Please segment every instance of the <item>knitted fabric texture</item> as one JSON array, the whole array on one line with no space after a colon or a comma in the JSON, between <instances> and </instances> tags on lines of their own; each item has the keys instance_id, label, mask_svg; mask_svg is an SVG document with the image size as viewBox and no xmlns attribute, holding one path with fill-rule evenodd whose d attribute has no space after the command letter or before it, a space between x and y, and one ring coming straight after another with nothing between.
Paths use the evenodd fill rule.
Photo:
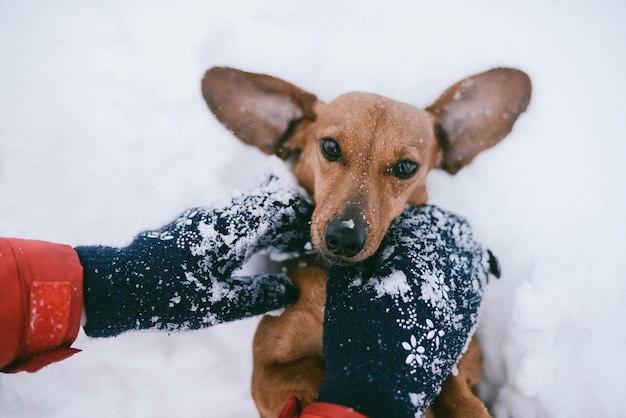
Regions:
<instances>
[{"instance_id":1,"label":"knitted fabric texture","mask_svg":"<svg viewBox=\"0 0 626 418\"><path fill-rule=\"evenodd\" d=\"M391 226L377 254L365 262L348 266L334 266L329 270L324 326L324 352L328 373L319 395L319 400L349 406L371 418L384 417L420 417L438 393L444 380L450 373L464 351L477 324L482 293L489 271L489 255L474 238L467 221L433 206L426 205L407 209Z\"/></svg>"},{"instance_id":2,"label":"knitted fabric texture","mask_svg":"<svg viewBox=\"0 0 626 418\"><path fill-rule=\"evenodd\" d=\"M76 248L84 270L84 293L87 322L84 328L87 335L94 337L110 337L131 329L183 330L200 328L255 315L289 305L297 299L297 290L286 276L281 274L246 277L236 277L232 274L257 251L269 249L280 252L303 253L310 240L309 223L313 206L287 182L273 176L267 183L251 192L244 193L210 209L200 208L188 210L173 222L161 229L140 233L128 247L118 248L98 246Z\"/></svg>"}]
</instances>

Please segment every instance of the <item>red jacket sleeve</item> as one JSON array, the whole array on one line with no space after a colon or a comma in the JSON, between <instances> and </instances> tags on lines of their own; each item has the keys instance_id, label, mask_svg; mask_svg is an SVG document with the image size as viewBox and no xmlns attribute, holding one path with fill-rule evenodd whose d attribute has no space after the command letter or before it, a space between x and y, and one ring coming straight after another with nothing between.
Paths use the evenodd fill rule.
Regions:
<instances>
[{"instance_id":1,"label":"red jacket sleeve","mask_svg":"<svg viewBox=\"0 0 626 418\"><path fill-rule=\"evenodd\" d=\"M27 371L34 372L49 364L66 358L79 351L70 347L79 332L83 298L83 272L77 255L72 247L42 241L0 238L0 371L5 372Z\"/></svg>"}]
</instances>

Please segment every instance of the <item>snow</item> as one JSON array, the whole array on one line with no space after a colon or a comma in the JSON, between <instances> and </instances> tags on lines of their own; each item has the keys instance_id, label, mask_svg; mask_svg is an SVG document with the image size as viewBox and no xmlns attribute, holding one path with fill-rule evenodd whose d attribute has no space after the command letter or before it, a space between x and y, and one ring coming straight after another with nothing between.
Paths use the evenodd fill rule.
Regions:
<instances>
[{"instance_id":1,"label":"snow","mask_svg":"<svg viewBox=\"0 0 626 418\"><path fill-rule=\"evenodd\" d=\"M355 227L355 223L353 219L348 219L350 220L343 221L341 222L341 226L347 229L354 229Z\"/></svg>"},{"instance_id":2,"label":"snow","mask_svg":"<svg viewBox=\"0 0 626 418\"><path fill-rule=\"evenodd\" d=\"M618 417L626 407L623 395L626 289L620 258L624 256L626 127L623 122L626 62L622 52L626 37L626 3L614 0L534 1L499 2L494 0L431 2L338 1L322 4L277 0L269 6L260 2L148 1L2 1L0 16L0 235L42 239L73 244L124 245L138 232L166 224L185 209L209 203L235 190L254 186L270 164L260 152L239 143L212 118L201 97L199 83L205 69L217 64L280 76L328 100L350 90L370 91L419 105L428 105L447 87L465 76L497 66L517 67L531 74L534 89L531 104L508 138L454 177L435 171L429 178L430 201L466 218L501 262L502 278L488 285L479 331L486 361L481 393L498 417ZM76 344L84 352L38 373L0 376L0 416L5 417L82 417L255 416L248 388L251 370L251 342L258 318L187 333L128 333L113 339L87 339L82 332Z\"/></svg>"},{"instance_id":3,"label":"snow","mask_svg":"<svg viewBox=\"0 0 626 418\"><path fill-rule=\"evenodd\" d=\"M407 278L403 271L398 270L393 272L388 276L380 278L375 278L371 281L377 293L377 297L380 297L384 295L388 295L405 298L405 294L410 291L410 287L407 281Z\"/></svg>"}]
</instances>

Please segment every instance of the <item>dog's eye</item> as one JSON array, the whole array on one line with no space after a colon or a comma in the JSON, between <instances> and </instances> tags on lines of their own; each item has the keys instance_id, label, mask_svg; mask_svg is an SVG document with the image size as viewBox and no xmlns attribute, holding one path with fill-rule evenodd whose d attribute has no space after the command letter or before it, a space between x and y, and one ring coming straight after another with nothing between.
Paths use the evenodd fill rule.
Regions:
<instances>
[{"instance_id":1,"label":"dog's eye","mask_svg":"<svg viewBox=\"0 0 626 418\"><path fill-rule=\"evenodd\" d=\"M410 178L417 172L420 167L420 164L414 161L408 160L401 160L396 163L392 166L390 170L393 175L398 178L402 179L406 179Z\"/></svg>"},{"instance_id":2,"label":"dog's eye","mask_svg":"<svg viewBox=\"0 0 626 418\"><path fill-rule=\"evenodd\" d=\"M342 155L341 150L339 145L335 139L330 137L323 137L320 142L320 148L323 155L327 160L332 161L336 161L340 159Z\"/></svg>"}]
</instances>

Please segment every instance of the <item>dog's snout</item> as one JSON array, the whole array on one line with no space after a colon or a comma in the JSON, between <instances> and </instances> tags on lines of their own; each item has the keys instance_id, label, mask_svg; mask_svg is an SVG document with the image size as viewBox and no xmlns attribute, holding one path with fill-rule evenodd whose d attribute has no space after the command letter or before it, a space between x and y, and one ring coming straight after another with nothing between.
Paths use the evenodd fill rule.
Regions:
<instances>
[{"instance_id":1,"label":"dog's snout","mask_svg":"<svg viewBox=\"0 0 626 418\"><path fill-rule=\"evenodd\" d=\"M359 225L352 219L339 218L331 221L326 229L325 238L326 246L329 252L336 256L347 257L352 257L358 254L364 247L367 236L366 230L363 226Z\"/></svg>"}]
</instances>

